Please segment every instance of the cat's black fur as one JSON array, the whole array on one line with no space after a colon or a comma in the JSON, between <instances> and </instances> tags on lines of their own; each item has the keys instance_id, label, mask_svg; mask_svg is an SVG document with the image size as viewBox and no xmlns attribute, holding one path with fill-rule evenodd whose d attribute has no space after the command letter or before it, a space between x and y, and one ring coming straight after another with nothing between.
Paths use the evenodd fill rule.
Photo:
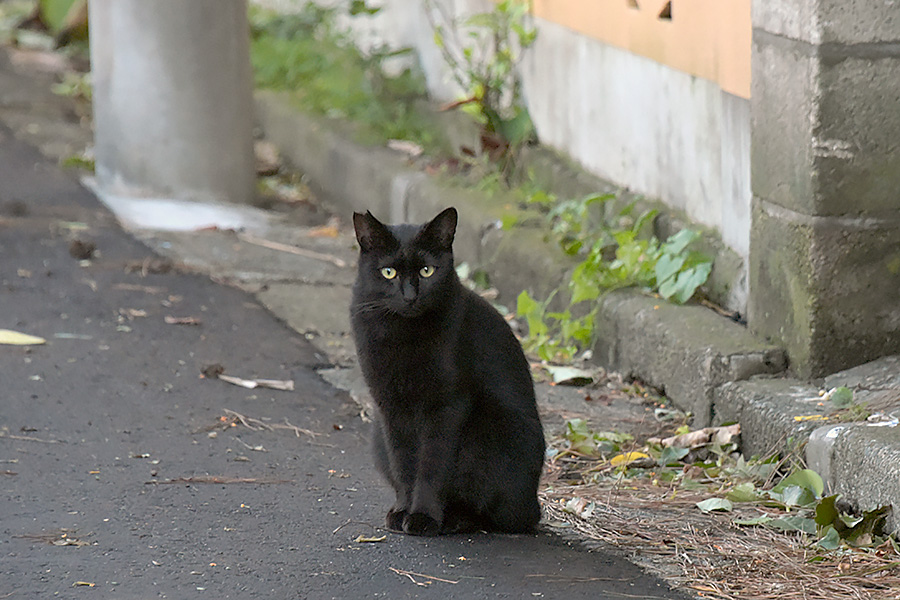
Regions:
<instances>
[{"instance_id":1,"label":"cat's black fur","mask_svg":"<svg viewBox=\"0 0 900 600\"><path fill-rule=\"evenodd\" d=\"M454 268L452 247L457 221L457 211L450 207L425 225L383 225L370 214L354 213L353 220L361 252L351 308L351 320L361 367L378 408L373 444L376 466L396 491L396 501L385 517L388 529L418 535L432 535L481 529L511 533L532 531L540 518L537 490L546 445L536 405L530 370L520 345L505 321L492 306L461 284Z\"/></svg>"}]
</instances>

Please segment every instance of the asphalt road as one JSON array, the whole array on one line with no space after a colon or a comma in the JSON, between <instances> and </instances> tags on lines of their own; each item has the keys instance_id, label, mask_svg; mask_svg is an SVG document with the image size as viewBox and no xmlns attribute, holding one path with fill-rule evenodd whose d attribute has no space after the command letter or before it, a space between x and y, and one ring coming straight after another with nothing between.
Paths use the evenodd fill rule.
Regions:
<instances>
[{"instance_id":1,"label":"asphalt road","mask_svg":"<svg viewBox=\"0 0 900 600\"><path fill-rule=\"evenodd\" d=\"M424 539L388 533L380 528L391 495L370 464L368 428L345 393L330 387L313 372L325 361L303 337L280 323L245 293L184 272L144 273L154 256L120 230L105 209L75 181L5 131L0 131L0 327L45 337L47 344L27 347L0 345L0 598L256 598L279 599L304 598L684 598L614 553L592 551L547 532L529 536L474 535ZM296 391L246 389L200 376L203 367L220 363L230 375L295 381ZM271 429L229 425L229 410L266 423ZM85 262L72 257L79 245L96 245L95 257ZM165 317L195 317L201 325L166 324ZM305 433L278 426L286 421ZM357 541L360 536L383 541Z\"/></svg>"}]
</instances>

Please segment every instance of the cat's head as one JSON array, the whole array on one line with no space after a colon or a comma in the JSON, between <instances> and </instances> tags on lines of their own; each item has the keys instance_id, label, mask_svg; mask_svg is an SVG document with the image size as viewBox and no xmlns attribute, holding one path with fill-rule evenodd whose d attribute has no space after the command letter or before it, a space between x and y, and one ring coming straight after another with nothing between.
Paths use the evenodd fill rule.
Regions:
<instances>
[{"instance_id":1,"label":"cat's head","mask_svg":"<svg viewBox=\"0 0 900 600\"><path fill-rule=\"evenodd\" d=\"M452 246L457 224L457 210L451 206L424 225L384 225L370 213L354 213L353 220L356 236L360 246L359 270L356 284L357 310L386 312L409 318L418 317L439 306L451 296L458 280L454 268Z\"/></svg>"}]
</instances>

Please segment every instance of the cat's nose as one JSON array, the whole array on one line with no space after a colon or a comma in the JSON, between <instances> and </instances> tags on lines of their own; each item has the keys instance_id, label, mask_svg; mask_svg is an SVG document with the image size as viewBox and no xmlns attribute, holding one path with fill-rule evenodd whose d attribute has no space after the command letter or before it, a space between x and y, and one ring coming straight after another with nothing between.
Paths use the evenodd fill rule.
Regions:
<instances>
[{"instance_id":1,"label":"cat's nose","mask_svg":"<svg viewBox=\"0 0 900 600\"><path fill-rule=\"evenodd\" d=\"M404 300L409 303L413 302L416 298L417 292L414 285L410 282L403 282L401 285L401 294Z\"/></svg>"}]
</instances>

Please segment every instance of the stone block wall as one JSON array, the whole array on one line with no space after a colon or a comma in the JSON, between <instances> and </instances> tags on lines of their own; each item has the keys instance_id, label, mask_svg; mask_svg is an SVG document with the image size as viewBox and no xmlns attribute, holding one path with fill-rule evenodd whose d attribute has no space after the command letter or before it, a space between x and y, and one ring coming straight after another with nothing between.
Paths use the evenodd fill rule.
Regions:
<instances>
[{"instance_id":1,"label":"stone block wall","mask_svg":"<svg viewBox=\"0 0 900 600\"><path fill-rule=\"evenodd\" d=\"M874 0L794 0L786 2L754 2L753 77L751 100L751 183L753 195L751 236L749 322L753 330L785 345L794 371L801 376L816 377L900 351L900 6Z\"/></svg>"}]
</instances>

